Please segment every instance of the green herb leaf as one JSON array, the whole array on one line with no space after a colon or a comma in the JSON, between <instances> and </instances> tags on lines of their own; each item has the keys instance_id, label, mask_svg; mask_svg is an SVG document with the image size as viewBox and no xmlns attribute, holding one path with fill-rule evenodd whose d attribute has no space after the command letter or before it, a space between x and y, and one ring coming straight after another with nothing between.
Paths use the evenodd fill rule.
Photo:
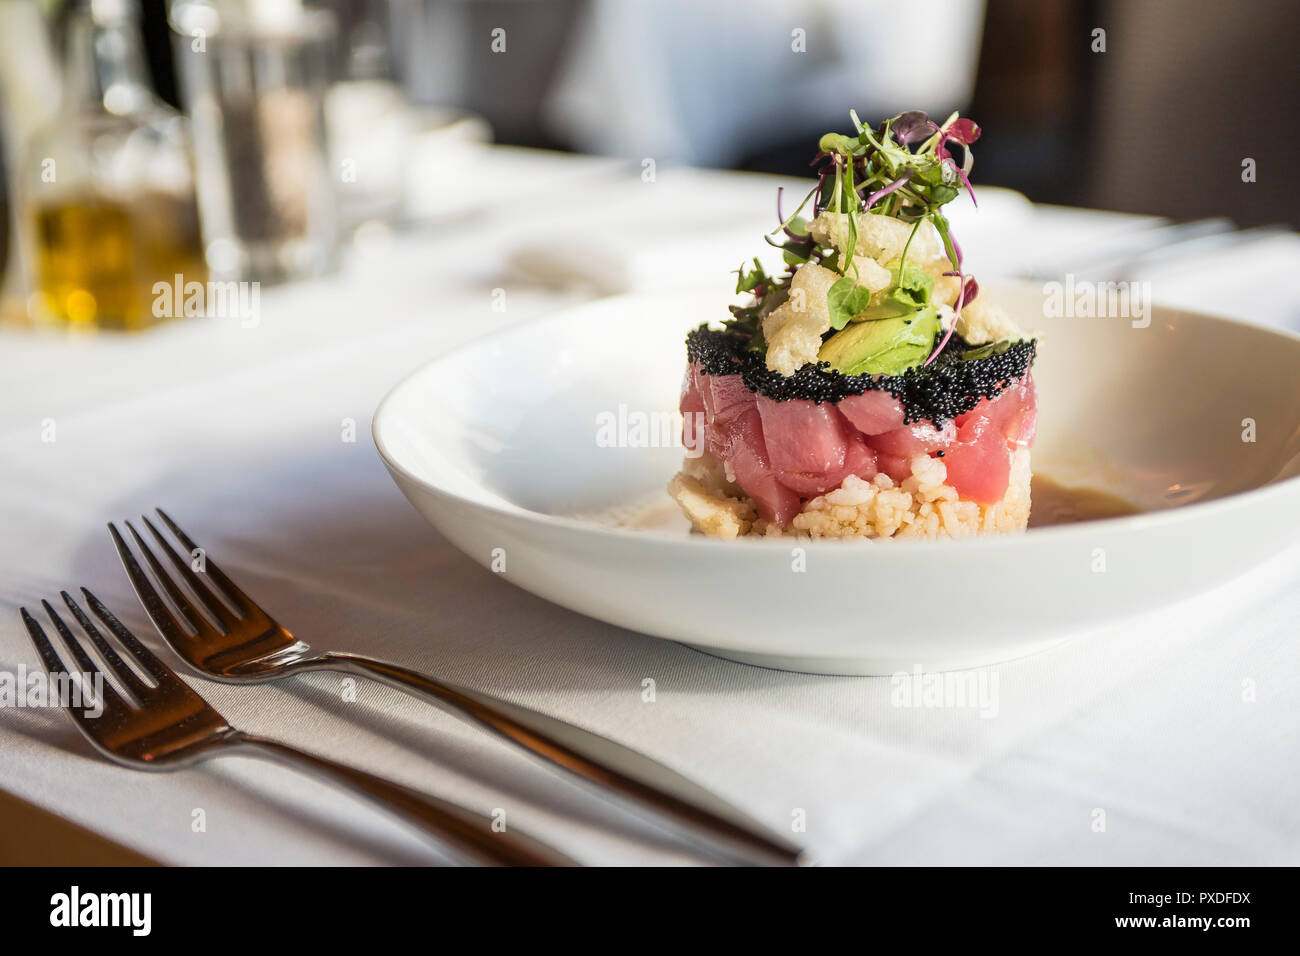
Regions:
<instances>
[{"instance_id":1,"label":"green herb leaf","mask_svg":"<svg viewBox=\"0 0 1300 956\"><path fill-rule=\"evenodd\" d=\"M1004 352L1019 340L1015 339L1003 339L966 350L962 353L961 360L966 361L987 358Z\"/></svg>"},{"instance_id":2,"label":"green herb leaf","mask_svg":"<svg viewBox=\"0 0 1300 956\"><path fill-rule=\"evenodd\" d=\"M747 271L743 266L737 270L738 277L736 293L752 292L757 286L766 282L769 278L759 260L756 256L753 260L754 268Z\"/></svg>"},{"instance_id":3,"label":"green herb leaf","mask_svg":"<svg viewBox=\"0 0 1300 956\"><path fill-rule=\"evenodd\" d=\"M944 184L934 186L930 188L930 202L936 205L941 205L950 202L960 194L957 188Z\"/></svg>"},{"instance_id":4,"label":"green herb leaf","mask_svg":"<svg viewBox=\"0 0 1300 956\"><path fill-rule=\"evenodd\" d=\"M870 291L857 283L853 277L847 276L833 283L827 293L827 303L831 318L832 327L837 330L841 330L858 314L867 308L871 298Z\"/></svg>"},{"instance_id":5,"label":"green herb leaf","mask_svg":"<svg viewBox=\"0 0 1300 956\"><path fill-rule=\"evenodd\" d=\"M819 149L826 153L839 153L850 156L859 144L856 138L851 138L834 132L823 135L819 142Z\"/></svg>"},{"instance_id":6,"label":"green herb leaf","mask_svg":"<svg viewBox=\"0 0 1300 956\"><path fill-rule=\"evenodd\" d=\"M909 301L919 307L929 303L935 279L915 263L902 263L894 262L890 267L893 278L893 295L900 301Z\"/></svg>"}]
</instances>

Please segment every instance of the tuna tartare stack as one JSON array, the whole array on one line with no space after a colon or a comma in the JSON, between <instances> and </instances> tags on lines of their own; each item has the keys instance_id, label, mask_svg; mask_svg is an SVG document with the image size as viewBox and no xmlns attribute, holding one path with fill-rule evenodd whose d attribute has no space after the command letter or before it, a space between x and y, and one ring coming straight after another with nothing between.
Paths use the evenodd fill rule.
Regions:
<instances>
[{"instance_id":1,"label":"tuna tartare stack","mask_svg":"<svg viewBox=\"0 0 1300 956\"><path fill-rule=\"evenodd\" d=\"M758 260L740 270L737 291L752 297L719 327L701 326L687 336L688 363L681 398L687 460L668 488L697 530L716 536L800 534L816 537L948 537L1024 530L1030 511L1030 448L1035 432L1036 402L1031 370L1036 348L1001 309L984 300L940 209L966 189L978 126L955 115L940 126L922 113L909 111L871 129L853 117L857 135L828 134L820 141L818 185L776 232L787 269L770 276Z\"/></svg>"}]
</instances>

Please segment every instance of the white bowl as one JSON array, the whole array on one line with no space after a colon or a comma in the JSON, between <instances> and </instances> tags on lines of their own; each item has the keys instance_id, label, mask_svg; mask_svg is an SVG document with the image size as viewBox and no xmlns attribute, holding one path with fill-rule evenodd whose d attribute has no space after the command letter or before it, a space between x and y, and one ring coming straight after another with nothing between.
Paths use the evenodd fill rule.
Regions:
<instances>
[{"instance_id":1,"label":"white bowl","mask_svg":"<svg viewBox=\"0 0 1300 956\"><path fill-rule=\"evenodd\" d=\"M1243 323L1154 307L1146 329L1119 318L1045 318L1041 287L1007 283L984 291L1042 336L1036 368L1040 413L1034 472L1111 491L1145 509L1140 515L1036 529L1022 535L947 541L716 540L692 534L663 489L681 462L681 447L607 447L598 442L598 422L675 411L685 359L684 334L698 323L725 315L726 299L711 296L623 297L601 300L484 338L433 361L395 387L375 413L373 431L380 454L399 487L422 515L466 554L537 595L601 620L750 663L823 673L876 674L971 667L1029 654L1099 622L1157 607L1238 576L1295 539L1300 510L1300 338ZM619 436L634 445L641 436L631 429ZM1256 441L1242 439L1253 419Z\"/></svg>"}]
</instances>

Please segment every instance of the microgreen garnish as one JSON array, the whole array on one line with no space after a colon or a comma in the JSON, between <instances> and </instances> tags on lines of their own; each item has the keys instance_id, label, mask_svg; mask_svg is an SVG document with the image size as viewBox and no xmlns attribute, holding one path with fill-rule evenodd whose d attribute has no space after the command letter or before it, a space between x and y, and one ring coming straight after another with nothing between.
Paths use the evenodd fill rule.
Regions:
<instances>
[{"instance_id":1,"label":"microgreen garnish","mask_svg":"<svg viewBox=\"0 0 1300 956\"><path fill-rule=\"evenodd\" d=\"M827 302L831 317L832 328L838 331L842 329L858 314L868 307L871 298L869 290L858 284L853 276L846 276L833 284L827 293Z\"/></svg>"},{"instance_id":2,"label":"microgreen garnish","mask_svg":"<svg viewBox=\"0 0 1300 956\"><path fill-rule=\"evenodd\" d=\"M970 147L980 137L979 125L954 113L940 125L923 112L909 110L874 127L866 126L851 112L855 135L828 133L819 140L819 152L812 162L818 182L790 217L783 216L780 189L777 204L779 224L767 241L781 250L787 273L776 278L767 275L759 264L739 270L738 292L754 292L754 301L748 306L733 306L729 329L757 338L762 318L787 298L793 271L809 262L825 266L844 276L833 284L826 298L834 330L840 331L872 301L869 291L860 285L854 256L858 235L858 214L886 215L914 225L897 266L898 279L908 274L907 256L920 223L928 220L936 231L960 284L953 319L923 365L930 365L951 338L962 308L978 294L978 284L963 272L961 252L940 209L964 189L976 200L968 176L974 159ZM818 245L800 214L811 198L813 219L825 211L846 214L836 223L835 249Z\"/></svg>"}]
</instances>

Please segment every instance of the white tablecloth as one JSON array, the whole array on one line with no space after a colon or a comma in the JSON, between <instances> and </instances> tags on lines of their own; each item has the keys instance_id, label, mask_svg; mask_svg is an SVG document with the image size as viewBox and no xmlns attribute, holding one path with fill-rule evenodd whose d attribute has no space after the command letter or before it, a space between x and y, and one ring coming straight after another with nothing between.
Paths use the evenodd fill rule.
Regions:
<instances>
[{"instance_id":1,"label":"white tablecloth","mask_svg":"<svg viewBox=\"0 0 1300 956\"><path fill-rule=\"evenodd\" d=\"M578 616L518 590L459 554L420 519L387 478L368 438L369 417L384 392L405 373L454 344L576 301L590 291L531 284L516 267L537 241L578 243L574 228L556 217L595 192L611 203L657 202L664 229L686 229L718 189L766 229L773 180L660 171L656 184L615 163L489 149L476 181L539 182L538 197L524 210L447 199L442 223L402 238L368 238L335 279L262 291L260 325L248 329L231 320L187 320L141 336L76 340L9 329L0 332L0 670L37 663L15 608L87 584L171 663L120 571L103 523L163 505L276 617L312 644L383 656L542 710L635 746L713 789L779 830L806 819L804 839L826 863L1300 863L1300 549L1193 601L1076 638L1041 656L996 666L997 716L970 709L894 708L889 679L816 677L739 665ZM159 776L120 769L99 758L60 711L0 710L0 787L166 863L425 863L441 859L428 844L376 810L291 771L246 758L224 758L195 769ZM690 849L451 717L374 683L360 682L355 703L341 700L339 677L322 674L259 687L222 686L183 673L237 726L326 754L506 818L591 864L692 862ZM1080 243L1150 223L1097 213L1033 208L988 253L1006 271L1040 266L1049 235L1062 258ZM1229 308L1241 283L1278 290L1284 286L1234 268L1230 288L1202 288L1204 306ZM733 225L713 221L731 264L751 249ZM642 251L653 261L663 250L651 229ZM1278 304L1278 323L1296 316L1295 299ZM637 275L635 242L624 255L627 276ZM642 679L655 679L656 701L642 701ZM506 289L506 311L493 311L493 289Z\"/></svg>"}]
</instances>

